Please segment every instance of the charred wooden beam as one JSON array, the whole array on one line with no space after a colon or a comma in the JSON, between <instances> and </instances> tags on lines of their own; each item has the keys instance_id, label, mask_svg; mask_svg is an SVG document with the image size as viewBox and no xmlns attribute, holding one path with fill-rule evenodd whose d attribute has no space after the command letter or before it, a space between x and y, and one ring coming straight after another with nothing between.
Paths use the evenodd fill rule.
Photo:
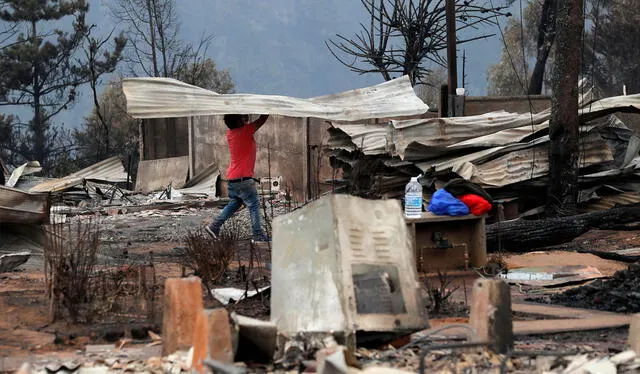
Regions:
<instances>
[{"instance_id":1,"label":"charred wooden beam","mask_svg":"<svg viewBox=\"0 0 640 374\"><path fill-rule=\"evenodd\" d=\"M640 204L633 204L610 209L611 210L600 211L571 216L539 220L525 220L521 219L496 223L486 226L487 248L489 252L501 249L510 252L525 252L536 249L568 242L592 229L602 229L610 227L614 224L625 224L640 221Z\"/></svg>"}]
</instances>

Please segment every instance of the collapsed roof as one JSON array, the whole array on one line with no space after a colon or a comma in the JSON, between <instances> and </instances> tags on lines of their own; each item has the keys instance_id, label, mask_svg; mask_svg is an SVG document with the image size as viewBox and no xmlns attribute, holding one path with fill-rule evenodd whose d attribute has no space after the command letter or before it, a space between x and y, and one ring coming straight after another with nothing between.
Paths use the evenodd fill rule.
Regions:
<instances>
[{"instance_id":1,"label":"collapsed roof","mask_svg":"<svg viewBox=\"0 0 640 374\"><path fill-rule=\"evenodd\" d=\"M383 124L362 124L333 121L327 146L331 150L333 166L345 170L345 182L353 187L356 179L364 179L375 164L370 183L361 186L369 191L357 191L366 195L400 196L409 177L422 173L433 183L459 177L469 180L500 195L519 196L518 190L544 186L544 179L548 173L549 120L550 109L536 114L529 113L521 114L498 111L475 116L394 121ZM580 126L580 175L582 184L602 184L605 179L617 176L640 177L640 138L613 114L621 112L640 113L640 94L594 100L583 98L579 106ZM640 183L632 189L640 191Z\"/></svg>"}]
</instances>

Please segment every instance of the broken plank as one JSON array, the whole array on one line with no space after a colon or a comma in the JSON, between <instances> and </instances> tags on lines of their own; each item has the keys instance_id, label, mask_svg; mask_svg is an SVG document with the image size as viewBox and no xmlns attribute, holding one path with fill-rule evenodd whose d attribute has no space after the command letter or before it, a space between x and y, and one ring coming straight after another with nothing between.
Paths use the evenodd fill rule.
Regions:
<instances>
[{"instance_id":1,"label":"broken plank","mask_svg":"<svg viewBox=\"0 0 640 374\"><path fill-rule=\"evenodd\" d=\"M631 322L631 316L623 315L619 315L612 316L595 316L586 318L572 319L558 319L523 321L513 321L513 332L515 336L519 336L573 332L608 329L628 326ZM469 324L461 323L457 323L446 330L438 331L452 323L438 324L434 321L430 321L432 328L413 333L410 340L415 341L426 336L434 337L433 332L439 331L436 336L445 337L451 339L464 339L470 336Z\"/></svg>"},{"instance_id":2,"label":"broken plank","mask_svg":"<svg viewBox=\"0 0 640 374\"><path fill-rule=\"evenodd\" d=\"M617 316L615 317L606 316L580 319L557 319L545 320L523 321L514 321L514 334L518 336L572 332L607 329L613 328L624 327L629 325L631 321L631 316Z\"/></svg>"},{"instance_id":3,"label":"broken plank","mask_svg":"<svg viewBox=\"0 0 640 374\"><path fill-rule=\"evenodd\" d=\"M549 316L559 318L584 319L588 318L607 317L626 317L625 315L616 313L596 310L591 310L578 308L574 308L556 305L550 305L531 303L514 303L512 306L512 311L526 314L530 314L544 316Z\"/></svg>"}]
</instances>

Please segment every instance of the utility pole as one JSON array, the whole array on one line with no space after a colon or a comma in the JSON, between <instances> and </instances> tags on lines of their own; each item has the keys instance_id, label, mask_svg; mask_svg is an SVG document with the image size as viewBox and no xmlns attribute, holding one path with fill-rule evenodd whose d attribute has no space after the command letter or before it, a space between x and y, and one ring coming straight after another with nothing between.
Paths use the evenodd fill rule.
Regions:
<instances>
[{"instance_id":1,"label":"utility pole","mask_svg":"<svg viewBox=\"0 0 640 374\"><path fill-rule=\"evenodd\" d=\"M556 20L557 44L556 68L553 83L553 92L551 114L549 127L550 145L548 154L549 162L549 174L548 191L546 211L548 216L558 216L575 214L577 209L578 189L579 148L578 83L582 55L581 51L584 22L583 12L584 6L584 0L566 0L557 2L557 16Z\"/></svg>"},{"instance_id":2,"label":"utility pole","mask_svg":"<svg viewBox=\"0 0 640 374\"><path fill-rule=\"evenodd\" d=\"M447 52L448 74L448 113L450 117L457 115L455 108L454 98L456 94L457 84L457 67L456 44L456 31L455 8L455 0L446 0L446 7L445 9L446 13L447 35Z\"/></svg>"},{"instance_id":3,"label":"utility pole","mask_svg":"<svg viewBox=\"0 0 640 374\"><path fill-rule=\"evenodd\" d=\"M463 50L462 65L462 88L465 88L466 90L466 72L465 74L466 68L466 50Z\"/></svg>"}]
</instances>

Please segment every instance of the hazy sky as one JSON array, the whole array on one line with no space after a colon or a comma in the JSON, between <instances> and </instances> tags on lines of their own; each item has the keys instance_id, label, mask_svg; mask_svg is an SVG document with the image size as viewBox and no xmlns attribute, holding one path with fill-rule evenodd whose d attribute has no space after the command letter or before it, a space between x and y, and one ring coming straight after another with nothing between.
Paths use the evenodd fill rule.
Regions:
<instances>
[{"instance_id":1,"label":"hazy sky","mask_svg":"<svg viewBox=\"0 0 640 374\"><path fill-rule=\"evenodd\" d=\"M236 85L236 91L243 93L278 94L305 98L334 93L375 84L382 82L380 75L374 74L362 76L348 70L331 55L324 43L338 33L351 36L360 29L359 23L366 20L366 14L359 0L177 0L180 13L182 39L196 41L203 33L215 36L208 53L217 63L220 68L228 68ZM486 93L486 73L489 66L498 61L502 41L497 37L461 45L459 56L466 49L467 61L467 90L472 95L482 95ZM77 103L70 109L56 117L54 121L73 127L79 126L92 107L88 89L83 89ZM97 24L99 32L109 32L115 25L108 17L105 4L107 0L90 0L91 8L87 21ZM481 32L500 34L495 26L487 26ZM26 120L30 115L21 111ZM502 19L500 24L504 27L506 20ZM459 74L463 68L460 59Z\"/></svg>"}]
</instances>

